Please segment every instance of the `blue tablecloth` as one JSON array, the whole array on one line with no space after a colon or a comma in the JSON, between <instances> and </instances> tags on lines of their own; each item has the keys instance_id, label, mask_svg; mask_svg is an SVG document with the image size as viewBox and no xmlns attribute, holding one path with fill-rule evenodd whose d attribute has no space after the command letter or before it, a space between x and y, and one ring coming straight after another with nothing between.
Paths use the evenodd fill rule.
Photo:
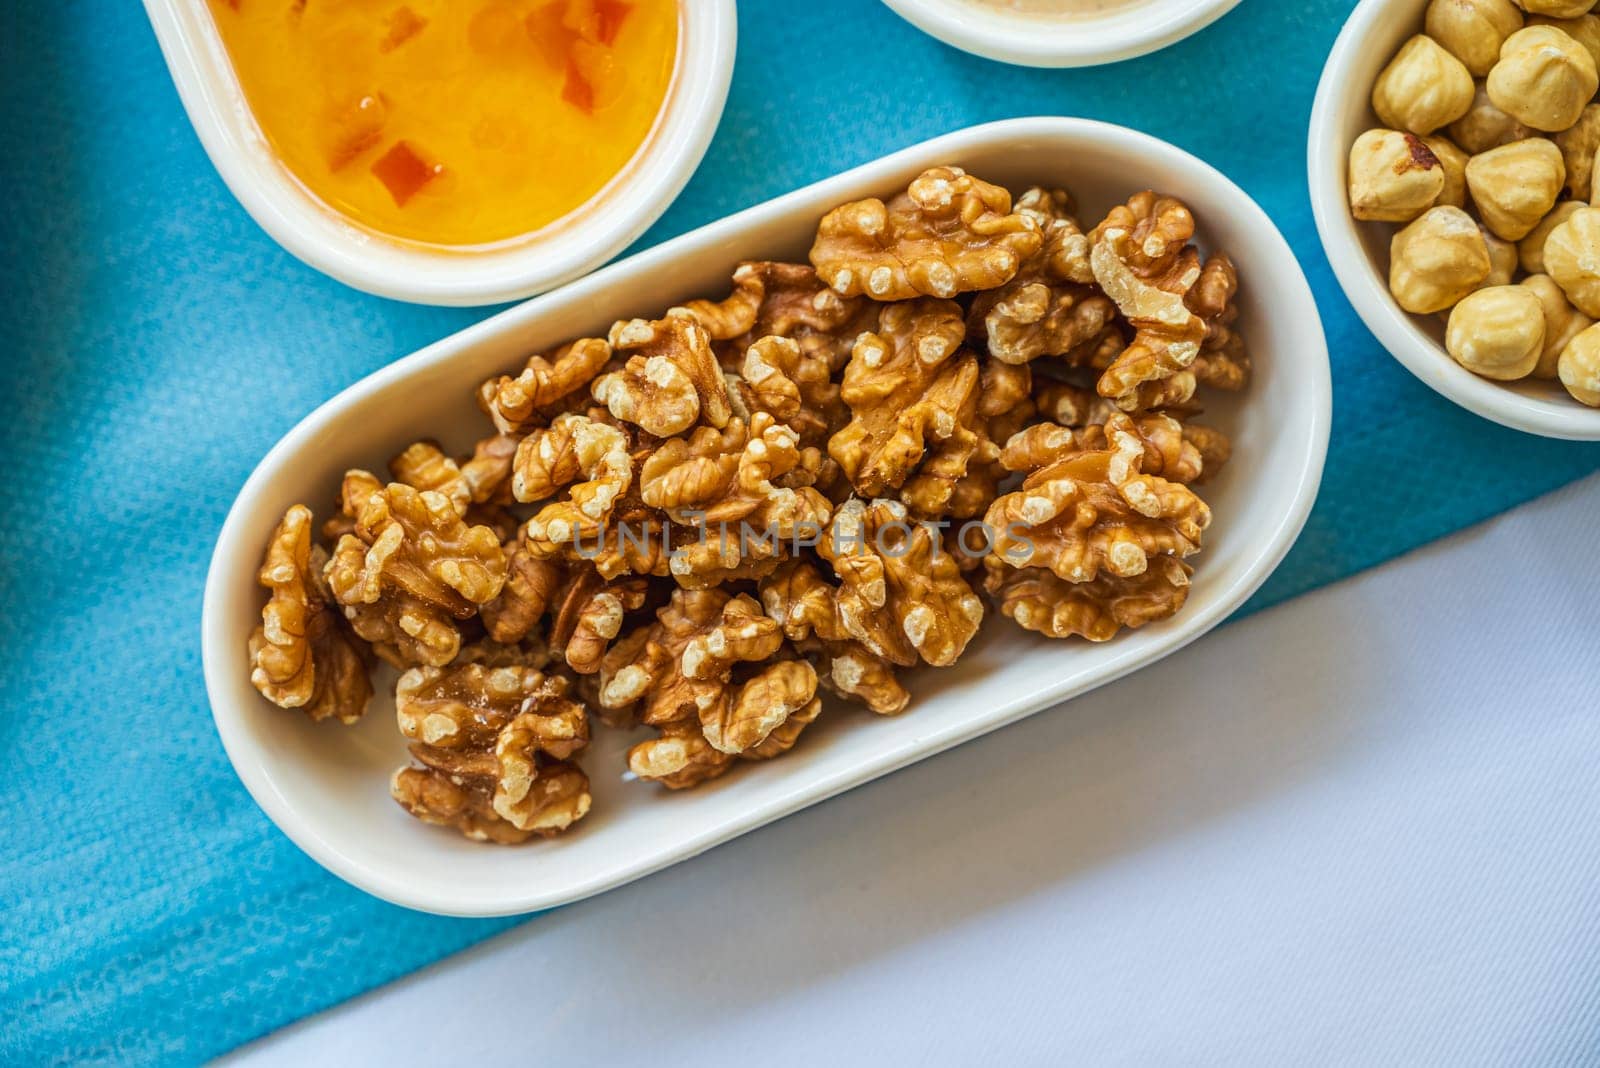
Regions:
<instances>
[{"instance_id":1,"label":"blue tablecloth","mask_svg":"<svg viewBox=\"0 0 1600 1068\"><path fill-rule=\"evenodd\" d=\"M200 1060L446 955L516 922L443 920L385 905L323 872L271 826L234 778L212 726L200 675L199 604L208 552L235 492L270 444L325 397L383 364L486 314L405 306L354 293L300 265L257 229L220 183L187 123L139 6L105 0L70 0L48 5L4 4L0 166L5 174L3 356L9 412L2 431L14 495L1 520L0 741L8 762L0 797L0 1062ZM1256 608L1352 573L1600 468L1600 447L1547 442L1498 428L1451 406L1404 373L1360 326L1331 277L1314 233L1303 176L1305 130L1316 78L1351 0L1248 0L1211 30L1157 56L1089 72L1041 72L1003 67L942 47L869 0L742 2L738 65L722 128L696 178L641 246L926 137L978 122L1035 113L1091 116L1144 129L1209 159L1251 192L1281 225L1313 282L1327 324L1336 388L1335 430L1322 499L1298 547L1254 604Z\"/></svg>"}]
</instances>

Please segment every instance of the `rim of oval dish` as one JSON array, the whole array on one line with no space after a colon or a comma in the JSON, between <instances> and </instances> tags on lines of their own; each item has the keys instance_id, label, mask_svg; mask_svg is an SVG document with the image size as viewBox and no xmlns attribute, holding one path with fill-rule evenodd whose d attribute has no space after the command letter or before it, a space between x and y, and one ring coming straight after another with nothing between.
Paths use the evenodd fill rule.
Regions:
<instances>
[{"instance_id":1,"label":"rim of oval dish","mask_svg":"<svg viewBox=\"0 0 1600 1068\"><path fill-rule=\"evenodd\" d=\"M986 12L978 0L882 0L894 12L924 32L956 48L981 57L1015 65L1049 68L1085 67L1108 64L1149 54L1192 36L1230 12L1241 0L1157 0L1167 13L1148 17L1137 10L1121 16L1065 21L1054 24L1041 18Z\"/></svg>"},{"instance_id":2,"label":"rim of oval dish","mask_svg":"<svg viewBox=\"0 0 1600 1068\"><path fill-rule=\"evenodd\" d=\"M1438 341L1423 331L1414 316L1400 309L1389 290L1384 272L1365 249L1358 234L1358 223L1349 212L1346 180L1349 145L1343 143L1342 128L1351 108L1368 109L1368 89L1351 90L1350 69L1363 55L1376 23L1399 7L1414 6L1418 33L1426 0L1363 0L1351 15L1331 51L1317 89L1308 131L1307 166L1312 209L1321 244L1342 290L1363 322L1395 360L1431 389L1457 405L1502 426L1543 437L1585 441L1600 440L1600 412L1567 395L1558 382L1550 382L1550 398L1526 395L1509 384L1483 378L1461 367Z\"/></svg>"},{"instance_id":3,"label":"rim of oval dish","mask_svg":"<svg viewBox=\"0 0 1600 1068\"><path fill-rule=\"evenodd\" d=\"M214 167L246 212L278 244L307 265L351 287L374 295L423 304L478 307L529 297L588 273L626 248L664 214L698 168L719 125L731 81L737 40L736 0L681 0L678 66L654 128L623 170L585 204L541 230L487 245L454 247L426 245L387 237L351 223L307 192L271 152L245 100L205 4L174 0L145 0L145 7L188 118Z\"/></svg>"}]
</instances>

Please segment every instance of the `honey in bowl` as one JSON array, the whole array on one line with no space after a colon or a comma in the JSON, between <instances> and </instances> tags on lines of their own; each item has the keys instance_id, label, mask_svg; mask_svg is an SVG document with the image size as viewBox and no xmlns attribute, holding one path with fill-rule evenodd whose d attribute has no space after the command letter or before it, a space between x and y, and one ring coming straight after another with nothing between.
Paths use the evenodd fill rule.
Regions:
<instances>
[{"instance_id":1,"label":"honey in bowl","mask_svg":"<svg viewBox=\"0 0 1600 1068\"><path fill-rule=\"evenodd\" d=\"M625 168L649 137L672 81L680 38L676 0L207 0L257 126L277 156L309 194L352 221L387 236L439 245L478 245L528 234L576 211Z\"/></svg>"}]
</instances>

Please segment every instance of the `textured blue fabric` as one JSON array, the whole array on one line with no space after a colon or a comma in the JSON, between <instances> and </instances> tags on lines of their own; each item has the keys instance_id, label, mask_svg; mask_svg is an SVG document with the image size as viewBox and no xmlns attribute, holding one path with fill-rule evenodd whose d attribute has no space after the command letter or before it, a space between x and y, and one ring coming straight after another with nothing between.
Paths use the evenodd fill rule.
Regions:
<instances>
[{"instance_id":1,"label":"textured blue fabric","mask_svg":"<svg viewBox=\"0 0 1600 1068\"><path fill-rule=\"evenodd\" d=\"M6 771L0 801L0 1061L195 1062L425 964L509 925L433 918L385 905L324 873L270 826L234 778L210 722L199 665L200 594L209 550L234 493L268 446L321 400L367 372L486 314L404 306L350 292L298 263L263 236L224 189L188 126L139 6L126 2L66 0L58 4L0 4L4 265L0 328L9 413L2 431L12 500L0 520L0 687ZM1349 574L1597 469L1600 448L1540 441L1478 421L1427 391L1384 354L1353 316L1321 256L1304 190L1304 134L1317 73L1352 0L1250 0L1201 36L1154 57L1091 72L1033 72L986 63L936 44L869 0L742 2L739 63L722 128L694 182L641 244L651 244L736 209L941 132L988 120L1039 113L1091 116L1145 129L1211 160L1259 199L1295 246L1319 296L1333 356L1337 415L1324 493L1304 537L1255 608Z\"/></svg>"}]
</instances>

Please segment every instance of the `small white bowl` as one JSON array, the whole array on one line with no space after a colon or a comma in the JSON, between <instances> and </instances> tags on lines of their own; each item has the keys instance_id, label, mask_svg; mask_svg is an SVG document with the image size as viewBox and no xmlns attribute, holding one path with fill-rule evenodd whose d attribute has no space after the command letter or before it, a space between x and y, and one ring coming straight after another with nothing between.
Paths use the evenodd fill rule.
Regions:
<instances>
[{"instance_id":1,"label":"small white bowl","mask_svg":"<svg viewBox=\"0 0 1600 1068\"><path fill-rule=\"evenodd\" d=\"M534 233L491 244L445 248L391 238L353 224L311 196L275 157L252 116L204 0L145 0L145 5L181 99L206 152L234 195L268 235L305 263L353 287L377 295L425 304L482 305L518 299L543 291L590 271L629 245L667 210L703 158L720 118L733 72L736 38L735 0L696 0L681 5L677 68L665 103L647 142L619 175L578 211Z\"/></svg>"},{"instance_id":2,"label":"small white bowl","mask_svg":"<svg viewBox=\"0 0 1600 1068\"><path fill-rule=\"evenodd\" d=\"M1308 132L1308 170L1311 201L1322 244L1342 288L1364 323L1398 361L1429 387L1464 408L1504 426L1547 437L1600 441L1600 410L1588 408L1566 394L1559 382L1528 379L1508 384L1485 379L1461 367L1443 347L1444 326L1436 317L1412 316L1397 305L1388 288L1389 246L1396 224L1357 222L1350 213L1347 189L1348 155L1360 133L1382 125L1370 106L1370 94L1379 73L1406 39L1421 32L1427 0L1363 0L1350 16L1328 59L1316 95Z\"/></svg>"},{"instance_id":3,"label":"small white bowl","mask_svg":"<svg viewBox=\"0 0 1600 1068\"><path fill-rule=\"evenodd\" d=\"M1316 497L1329 435L1331 392L1327 352L1313 296L1290 248L1262 210L1225 176L1175 147L1123 128L1075 119L1035 117L979 126L926 142L702 228L498 315L372 374L318 408L271 450L242 488L219 536L207 580L202 621L204 672L218 731L239 776L270 819L327 869L373 894L410 907L459 915L511 914L568 903L650 873L809 805L1120 677L1179 649L1229 617L1272 572L1296 538ZM995 615L956 667L908 676L915 703L904 716L883 720L851 707L831 708L789 755L680 795L622 778L624 749L642 735L602 730L582 761L592 780L594 810L572 834L511 849L481 845L408 817L388 796L389 776L408 759L389 698L380 696L357 726L320 725L263 701L249 682L247 643L265 597L255 578L264 544L288 505L306 501L325 514L344 470L355 465L381 471L386 460L419 436L436 435L458 451L489 430L472 398L476 383L570 337L603 330L617 318L655 314L690 297L725 294L733 267L744 258L805 258L819 218L838 203L897 190L926 167L949 162L1018 189L1042 180L1069 185L1091 218L1145 186L1168 191L1193 206L1203 246L1230 252L1242 277L1239 328L1251 345L1258 373L1246 394L1215 399L1207 418L1234 435L1234 457L1204 492L1215 513L1188 605L1180 616L1098 645L1040 640Z\"/></svg>"},{"instance_id":4,"label":"small white bowl","mask_svg":"<svg viewBox=\"0 0 1600 1068\"><path fill-rule=\"evenodd\" d=\"M1086 17L1067 18L1018 14L989 7L981 0L883 0L892 10L931 36L969 53L1010 64L1047 68L1062 68L1100 65L1140 56L1167 46L1196 33L1229 12L1241 0L1147 0L1127 10Z\"/></svg>"}]
</instances>

